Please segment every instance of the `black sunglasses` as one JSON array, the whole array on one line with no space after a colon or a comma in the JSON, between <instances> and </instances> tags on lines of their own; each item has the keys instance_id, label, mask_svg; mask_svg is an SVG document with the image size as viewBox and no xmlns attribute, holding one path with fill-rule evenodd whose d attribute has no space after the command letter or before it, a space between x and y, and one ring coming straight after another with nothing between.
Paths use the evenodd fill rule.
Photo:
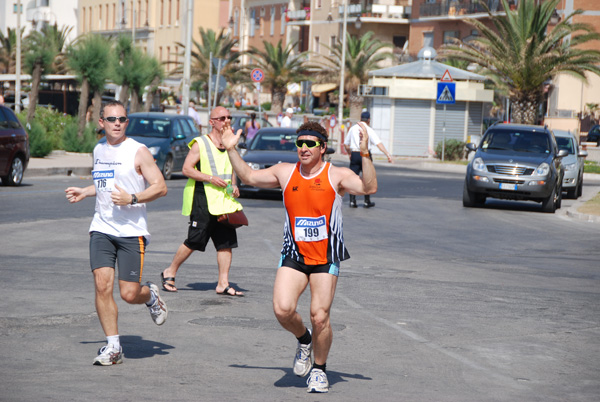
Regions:
<instances>
[{"instance_id":1,"label":"black sunglasses","mask_svg":"<svg viewBox=\"0 0 600 402\"><path fill-rule=\"evenodd\" d=\"M103 118L103 120L108 121L111 123L115 123L117 120L121 123L125 123L128 119L127 117L123 116L119 117L111 116L109 117Z\"/></svg>"},{"instance_id":2,"label":"black sunglasses","mask_svg":"<svg viewBox=\"0 0 600 402\"><path fill-rule=\"evenodd\" d=\"M222 122L224 122L226 120L230 120L233 118L230 116L223 116L219 117L211 118L214 120L218 120Z\"/></svg>"},{"instance_id":3,"label":"black sunglasses","mask_svg":"<svg viewBox=\"0 0 600 402\"><path fill-rule=\"evenodd\" d=\"M295 144L297 148L301 148L305 145L310 149L321 145L321 142L319 141L310 140L302 139L298 139L300 140L296 140Z\"/></svg>"}]
</instances>

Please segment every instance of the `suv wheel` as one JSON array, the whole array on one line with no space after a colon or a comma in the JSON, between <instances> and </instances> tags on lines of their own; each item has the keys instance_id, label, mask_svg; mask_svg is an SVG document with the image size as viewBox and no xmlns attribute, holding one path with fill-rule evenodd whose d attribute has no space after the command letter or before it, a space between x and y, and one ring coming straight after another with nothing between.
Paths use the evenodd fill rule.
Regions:
<instances>
[{"instance_id":1,"label":"suv wheel","mask_svg":"<svg viewBox=\"0 0 600 402\"><path fill-rule=\"evenodd\" d=\"M476 207L483 206L485 203L486 197L482 195L477 194L468 190L466 181L463 188L463 207Z\"/></svg>"},{"instance_id":2,"label":"suv wheel","mask_svg":"<svg viewBox=\"0 0 600 402\"><path fill-rule=\"evenodd\" d=\"M2 179L3 184L6 185L17 186L21 184L24 172L24 163L20 156L18 156L13 159L7 176L3 176Z\"/></svg>"},{"instance_id":3,"label":"suv wheel","mask_svg":"<svg viewBox=\"0 0 600 402\"><path fill-rule=\"evenodd\" d=\"M557 189L555 185L550 195L545 199L542 202L542 211L548 213L555 213L557 206L559 197L557 194Z\"/></svg>"}]
</instances>

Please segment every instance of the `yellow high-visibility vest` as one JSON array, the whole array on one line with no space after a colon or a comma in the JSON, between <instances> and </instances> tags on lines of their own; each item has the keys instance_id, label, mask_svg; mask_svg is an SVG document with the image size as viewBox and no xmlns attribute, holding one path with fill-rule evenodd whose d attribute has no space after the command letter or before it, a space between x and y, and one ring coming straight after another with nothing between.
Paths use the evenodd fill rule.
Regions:
<instances>
[{"instance_id":1,"label":"yellow high-visibility vest","mask_svg":"<svg viewBox=\"0 0 600 402\"><path fill-rule=\"evenodd\" d=\"M217 176L231 184L233 169L227 153L219 151L208 137L204 136L194 138L187 146L191 149L194 143L198 141L200 157L200 171L211 176ZM211 215L220 215L242 210L242 205L231 195L227 193L226 189L204 181L204 188L207 200L208 208ZM182 215L188 216L191 214L194 192L196 181L190 178L186 184L183 196Z\"/></svg>"}]
</instances>

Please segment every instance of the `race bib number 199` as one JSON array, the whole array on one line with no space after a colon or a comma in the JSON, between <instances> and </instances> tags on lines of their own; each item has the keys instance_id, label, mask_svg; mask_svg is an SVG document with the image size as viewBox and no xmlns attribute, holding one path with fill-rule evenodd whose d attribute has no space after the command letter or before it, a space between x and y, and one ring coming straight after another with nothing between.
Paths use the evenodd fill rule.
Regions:
<instances>
[{"instance_id":1,"label":"race bib number 199","mask_svg":"<svg viewBox=\"0 0 600 402\"><path fill-rule=\"evenodd\" d=\"M114 183L115 179L114 174L114 170L104 170L100 171L92 171L93 180L96 188L96 191L101 192L112 192L114 189Z\"/></svg>"},{"instance_id":2,"label":"race bib number 199","mask_svg":"<svg viewBox=\"0 0 600 402\"><path fill-rule=\"evenodd\" d=\"M316 218L308 217L295 217L295 241L302 241L306 242L319 241L327 238L326 216L325 215Z\"/></svg>"}]
</instances>

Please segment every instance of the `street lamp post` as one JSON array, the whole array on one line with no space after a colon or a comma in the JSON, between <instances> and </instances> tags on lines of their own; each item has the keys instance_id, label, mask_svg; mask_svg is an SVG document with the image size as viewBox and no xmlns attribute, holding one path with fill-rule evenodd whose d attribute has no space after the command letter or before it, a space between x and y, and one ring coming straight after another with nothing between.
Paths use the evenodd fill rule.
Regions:
<instances>
[{"instance_id":1,"label":"street lamp post","mask_svg":"<svg viewBox=\"0 0 600 402\"><path fill-rule=\"evenodd\" d=\"M190 82L191 68L191 50L192 42L193 16L194 0L187 0L187 14L186 12L187 19L185 54L184 63L183 79L182 98L182 108L183 114L187 116L189 113Z\"/></svg>"},{"instance_id":2,"label":"street lamp post","mask_svg":"<svg viewBox=\"0 0 600 402\"><path fill-rule=\"evenodd\" d=\"M344 91L345 79L345 65L346 43L347 27L348 5L348 0L344 0L343 28L342 31L342 53L340 69L340 83L339 94L338 117L338 123L341 128L343 120ZM334 139L338 138L339 134L334 133ZM339 143L340 149L343 146Z\"/></svg>"},{"instance_id":3,"label":"street lamp post","mask_svg":"<svg viewBox=\"0 0 600 402\"><path fill-rule=\"evenodd\" d=\"M21 25L21 0L17 0L17 18L16 41L16 68L15 97L15 112L18 113L20 112L21 83Z\"/></svg>"}]
</instances>

